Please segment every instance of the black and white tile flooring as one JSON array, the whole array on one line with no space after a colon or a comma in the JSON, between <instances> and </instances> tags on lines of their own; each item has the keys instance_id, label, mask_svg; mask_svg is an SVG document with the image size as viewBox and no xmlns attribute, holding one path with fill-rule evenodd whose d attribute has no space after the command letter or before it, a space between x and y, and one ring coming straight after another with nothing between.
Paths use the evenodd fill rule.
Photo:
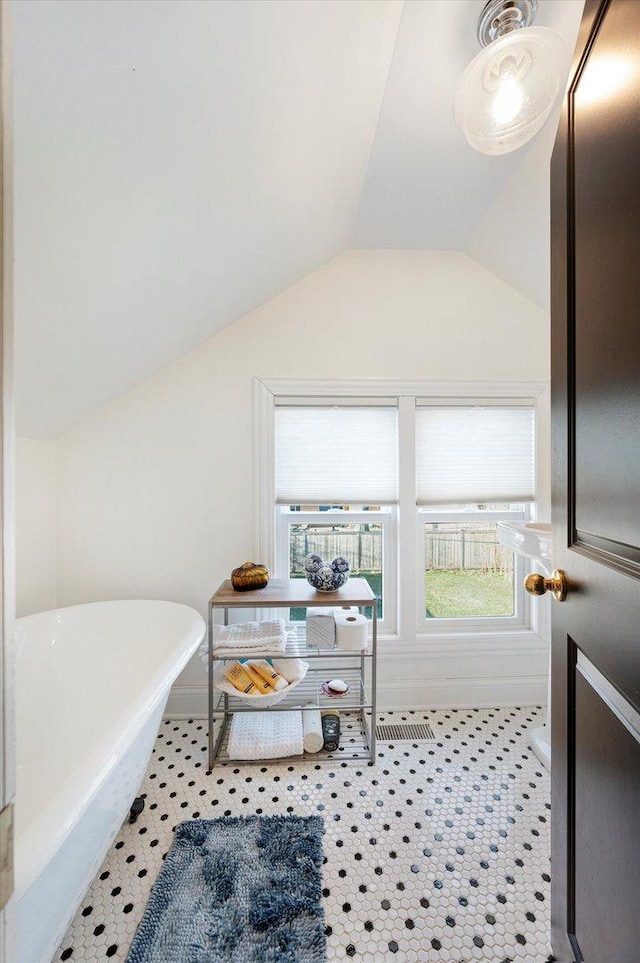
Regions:
<instances>
[{"instance_id":1,"label":"black and white tile flooring","mask_svg":"<svg viewBox=\"0 0 640 963\"><path fill-rule=\"evenodd\" d=\"M228 764L206 775L206 722L163 722L143 786L147 806L135 825L125 824L67 933L54 960L116 963L124 959L177 822L190 818L259 813L321 814L325 820L325 864L323 872L329 960L400 961L407 963L465 963L473 961L544 963L549 957L549 777L529 747L529 732L541 723L542 710L529 708L385 713L381 722L428 721L435 731L436 742L379 744L377 765L300 762L245 767Z\"/></svg>"}]
</instances>

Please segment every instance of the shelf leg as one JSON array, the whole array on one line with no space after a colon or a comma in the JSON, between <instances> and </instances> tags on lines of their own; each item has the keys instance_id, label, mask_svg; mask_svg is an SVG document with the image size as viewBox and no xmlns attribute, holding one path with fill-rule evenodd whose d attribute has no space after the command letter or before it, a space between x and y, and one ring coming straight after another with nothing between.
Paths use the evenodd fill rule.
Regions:
<instances>
[{"instance_id":1,"label":"shelf leg","mask_svg":"<svg viewBox=\"0 0 640 963\"><path fill-rule=\"evenodd\" d=\"M377 711L377 600L375 600L372 606L372 648L371 671L371 698L372 710L369 743L371 765L375 764L376 758L376 733Z\"/></svg>"},{"instance_id":2,"label":"shelf leg","mask_svg":"<svg viewBox=\"0 0 640 963\"><path fill-rule=\"evenodd\" d=\"M226 712L220 723L220 730L215 744L214 755L214 761L218 757L228 726L229 715Z\"/></svg>"},{"instance_id":3,"label":"shelf leg","mask_svg":"<svg viewBox=\"0 0 640 963\"><path fill-rule=\"evenodd\" d=\"M212 631L213 611L213 607L209 604L208 621L208 771L211 772L213 768L214 758L213 706L213 635Z\"/></svg>"}]
</instances>

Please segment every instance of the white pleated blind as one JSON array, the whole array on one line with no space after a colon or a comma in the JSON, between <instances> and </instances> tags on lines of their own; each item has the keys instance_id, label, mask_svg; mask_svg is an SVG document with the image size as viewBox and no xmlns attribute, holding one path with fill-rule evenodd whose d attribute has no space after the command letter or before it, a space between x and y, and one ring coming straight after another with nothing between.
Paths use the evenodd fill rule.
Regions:
<instances>
[{"instance_id":1,"label":"white pleated blind","mask_svg":"<svg viewBox=\"0 0 640 963\"><path fill-rule=\"evenodd\" d=\"M417 412L416 437L417 504L445 504L495 502L521 502L534 500L535 494L535 443L533 410L528 407L418 407Z\"/></svg>"},{"instance_id":2,"label":"white pleated blind","mask_svg":"<svg viewBox=\"0 0 640 963\"><path fill-rule=\"evenodd\" d=\"M279 504L389 504L398 500L398 466L397 409L393 407L276 407L276 499Z\"/></svg>"}]
</instances>

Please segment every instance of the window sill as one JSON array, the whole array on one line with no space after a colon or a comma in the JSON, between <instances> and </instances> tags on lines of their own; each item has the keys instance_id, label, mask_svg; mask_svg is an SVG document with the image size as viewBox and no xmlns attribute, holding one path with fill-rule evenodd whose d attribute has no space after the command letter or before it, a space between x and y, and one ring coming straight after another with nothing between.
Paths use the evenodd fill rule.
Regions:
<instances>
[{"instance_id":1,"label":"window sill","mask_svg":"<svg viewBox=\"0 0 640 963\"><path fill-rule=\"evenodd\" d=\"M518 652L548 652L549 645L539 634L530 629L520 627L505 631L481 632L453 632L431 633L410 638L396 634L386 635L378 634L379 652L383 654L448 654L512 652L515 648Z\"/></svg>"}]
</instances>

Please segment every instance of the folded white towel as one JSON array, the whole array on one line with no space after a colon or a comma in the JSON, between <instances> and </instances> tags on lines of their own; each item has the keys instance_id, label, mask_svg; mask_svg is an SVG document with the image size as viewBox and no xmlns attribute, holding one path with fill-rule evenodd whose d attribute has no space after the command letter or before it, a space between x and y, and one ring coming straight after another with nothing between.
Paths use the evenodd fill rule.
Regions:
<instances>
[{"instance_id":1,"label":"folded white towel","mask_svg":"<svg viewBox=\"0 0 640 963\"><path fill-rule=\"evenodd\" d=\"M231 723L228 745L228 751L230 759L263 759L302 755L303 751L303 733L302 712L297 710L282 712L260 712L234 713Z\"/></svg>"},{"instance_id":2,"label":"folded white towel","mask_svg":"<svg viewBox=\"0 0 640 963\"><path fill-rule=\"evenodd\" d=\"M226 626L213 624L213 650L224 648L251 648L267 650L276 647L274 651L280 652L284 650L286 640L284 619L253 622L244 622Z\"/></svg>"},{"instance_id":3,"label":"folded white towel","mask_svg":"<svg viewBox=\"0 0 640 963\"><path fill-rule=\"evenodd\" d=\"M256 656L262 657L284 653L286 646L285 620L279 619L259 622L245 622L226 626L214 624L212 635L213 648L217 655L228 652L230 657L236 658ZM208 659L208 644L206 640L200 646L198 653L202 661L207 665Z\"/></svg>"}]
</instances>

